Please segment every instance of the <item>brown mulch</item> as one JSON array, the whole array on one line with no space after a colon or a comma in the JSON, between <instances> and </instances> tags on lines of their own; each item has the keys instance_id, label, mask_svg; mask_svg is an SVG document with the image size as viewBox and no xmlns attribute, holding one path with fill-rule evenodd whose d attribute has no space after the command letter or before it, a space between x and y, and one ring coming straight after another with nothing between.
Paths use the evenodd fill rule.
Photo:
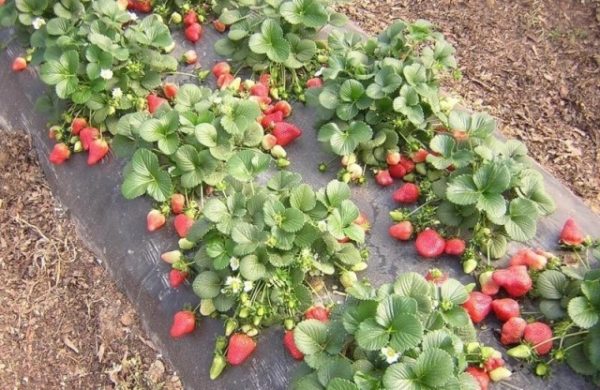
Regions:
<instances>
[{"instance_id":1,"label":"brown mulch","mask_svg":"<svg viewBox=\"0 0 600 390\"><path fill-rule=\"evenodd\" d=\"M28 136L0 131L0 253L0 373L0 388L7 389L96 389L101 388L136 389L181 389L182 385L179 379L156 352L142 329L132 305L116 286L94 256L78 238L72 222L55 201L39 166Z\"/></svg>"},{"instance_id":2,"label":"brown mulch","mask_svg":"<svg viewBox=\"0 0 600 390\"><path fill-rule=\"evenodd\" d=\"M340 7L353 20L370 33L378 33L395 19L415 20L424 19L434 22L455 46L463 80L447 87L463 96L471 107L485 109L500 119L503 133L524 141L535 159L562 181L598 213L600 213L600 0L361 0Z\"/></svg>"}]
</instances>

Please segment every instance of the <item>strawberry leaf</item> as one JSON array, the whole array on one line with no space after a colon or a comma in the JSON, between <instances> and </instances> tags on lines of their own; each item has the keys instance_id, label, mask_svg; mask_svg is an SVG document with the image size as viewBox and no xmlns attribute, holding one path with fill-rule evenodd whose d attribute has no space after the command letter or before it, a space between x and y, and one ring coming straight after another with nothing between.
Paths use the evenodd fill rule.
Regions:
<instances>
[{"instance_id":1,"label":"strawberry leaf","mask_svg":"<svg viewBox=\"0 0 600 390\"><path fill-rule=\"evenodd\" d=\"M317 353L325 350L329 336L328 327L326 324L314 319L309 319L299 323L294 330L294 340L297 347L303 354L309 355Z\"/></svg>"},{"instance_id":2,"label":"strawberry leaf","mask_svg":"<svg viewBox=\"0 0 600 390\"><path fill-rule=\"evenodd\" d=\"M578 326L584 329L588 329L594 326L599 321L600 317L598 312L585 297L578 296L574 298L569 301L568 308L568 313L573 322Z\"/></svg>"},{"instance_id":3,"label":"strawberry leaf","mask_svg":"<svg viewBox=\"0 0 600 390\"><path fill-rule=\"evenodd\" d=\"M249 47L254 53L261 54L266 54L269 59L274 62L279 63L285 62L288 58L290 54L290 46L288 41L284 38L282 29L274 20L268 19L261 24L261 32L253 34L250 38L249 43Z\"/></svg>"},{"instance_id":4,"label":"strawberry leaf","mask_svg":"<svg viewBox=\"0 0 600 390\"><path fill-rule=\"evenodd\" d=\"M197 275L192 285L193 290L196 295L203 299L209 299L217 297L219 295L221 288L221 280L218 275L214 272L210 271L206 271Z\"/></svg>"}]
</instances>

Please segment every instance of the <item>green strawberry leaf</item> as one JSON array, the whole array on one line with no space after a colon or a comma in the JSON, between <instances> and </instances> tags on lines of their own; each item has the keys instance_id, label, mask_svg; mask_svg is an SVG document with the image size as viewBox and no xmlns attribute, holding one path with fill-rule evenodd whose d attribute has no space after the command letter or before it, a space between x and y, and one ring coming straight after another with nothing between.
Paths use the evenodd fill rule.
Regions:
<instances>
[{"instance_id":1,"label":"green strawberry leaf","mask_svg":"<svg viewBox=\"0 0 600 390\"><path fill-rule=\"evenodd\" d=\"M315 354L324 350L328 341L328 325L312 318L308 320L305 320L299 323L294 330L294 340L297 347L303 354L308 355Z\"/></svg>"},{"instance_id":2,"label":"green strawberry leaf","mask_svg":"<svg viewBox=\"0 0 600 390\"><path fill-rule=\"evenodd\" d=\"M568 306L568 313L573 322L578 326L584 329L588 329L592 327L598 323L600 317L598 312L585 297L577 297L570 300Z\"/></svg>"},{"instance_id":3,"label":"green strawberry leaf","mask_svg":"<svg viewBox=\"0 0 600 390\"><path fill-rule=\"evenodd\" d=\"M254 53L261 54L266 54L271 61L279 63L285 62L288 58L290 54L290 43L284 38L282 29L277 22L271 19L266 19L261 26L261 32L253 34L250 38L249 43L249 47Z\"/></svg>"},{"instance_id":4,"label":"green strawberry leaf","mask_svg":"<svg viewBox=\"0 0 600 390\"><path fill-rule=\"evenodd\" d=\"M192 285L193 290L196 295L203 299L211 299L216 297L220 294L221 286L221 280L219 276L215 272L209 271L204 271L196 276Z\"/></svg>"}]
</instances>

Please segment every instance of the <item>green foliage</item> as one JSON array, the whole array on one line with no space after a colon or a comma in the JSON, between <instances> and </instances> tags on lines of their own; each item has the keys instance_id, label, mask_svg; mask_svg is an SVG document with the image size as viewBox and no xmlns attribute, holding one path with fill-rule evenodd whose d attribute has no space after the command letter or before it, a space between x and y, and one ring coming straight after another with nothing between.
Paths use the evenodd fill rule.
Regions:
<instances>
[{"instance_id":1,"label":"green foliage","mask_svg":"<svg viewBox=\"0 0 600 390\"><path fill-rule=\"evenodd\" d=\"M315 320L302 321L294 330L295 345L305 354L305 362L311 370L295 380L292 388L305 389L309 383L316 389L400 389L433 389L447 386L472 389L478 388L472 378L462 374L467 366L466 344L474 340L462 336L474 327L460 305L468 298L466 288L456 280L450 279L440 286L427 282L420 274L406 273L399 276L393 284L382 286L376 290L365 284L357 285L348 290L350 297L343 305L334 309L336 315L329 323L322 323ZM445 314L451 311L461 312L466 321L458 326L447 320ZM469 353L469 361L476 362L482 357L472 347Z\"/></svg>"}]
</instances>

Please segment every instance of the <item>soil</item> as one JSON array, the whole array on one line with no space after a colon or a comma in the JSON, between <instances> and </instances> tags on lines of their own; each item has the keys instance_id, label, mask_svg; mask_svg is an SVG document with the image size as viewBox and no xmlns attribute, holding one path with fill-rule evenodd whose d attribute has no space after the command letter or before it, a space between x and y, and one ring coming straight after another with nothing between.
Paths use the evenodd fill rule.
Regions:
<instances>
[{"instance_id":1,"label":"soil","mask_svg":"<svg viewBox=\"0 0 600 390\"><path fill-rule=\"evenodd\" d=\"M102 266L79 238L70 219L55 201L40 168L29 137L0 130L0 249L0 357L0 387L4 389L90 389L107 388L130 389L182 389L180 380L167 365L144 334L132 305L118 289Z\"/></svg>"},{"instance_id":2,"label":"soil","mask_svg":"<svg viewBox=\"0 0 600 390\"><path fill-rule=\"evenodd\" d=\"M600 0L590 0L360 0L344 5L341 10L368 32L375 35L396 19L410 20L425 19L435 24L455 46L463 80L447 85L448 90L460 94L471 108L488 110L502 122L501 131L506 135L524 141L535 159L584 200L596 213L600 211Z\"/></svg>"}]
</instances>

